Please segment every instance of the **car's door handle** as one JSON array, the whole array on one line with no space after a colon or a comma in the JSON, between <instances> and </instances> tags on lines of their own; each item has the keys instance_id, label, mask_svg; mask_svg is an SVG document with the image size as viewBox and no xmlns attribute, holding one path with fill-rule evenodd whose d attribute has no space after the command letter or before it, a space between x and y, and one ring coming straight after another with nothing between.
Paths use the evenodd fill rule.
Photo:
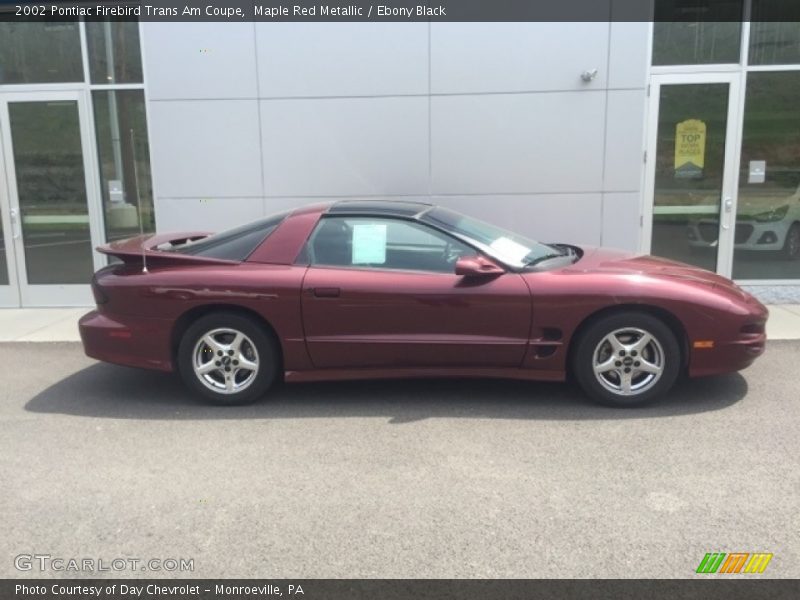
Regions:
<instances>
[{"instance_id":1,"label":"car's door handle","mask_svg":"<svg viewBox=\"0 0 800 600\"><path fill-rule=\"evenodd\" d=\"M319 287L311 289L315 297L319 297L332 298L340 296L340 288L336 287Z\"/></svg>"}]
</instances>

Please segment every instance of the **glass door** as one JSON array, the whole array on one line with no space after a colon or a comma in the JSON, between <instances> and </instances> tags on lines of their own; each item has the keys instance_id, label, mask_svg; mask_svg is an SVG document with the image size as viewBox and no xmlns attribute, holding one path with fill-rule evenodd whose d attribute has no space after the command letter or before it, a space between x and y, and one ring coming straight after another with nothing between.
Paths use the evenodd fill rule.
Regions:
<instances>
[{"instance_id":1,"label":"glass door","mask_svg":"<svg viewBox=\"0 0 800 600\"><path fill-rule=\"evenodd\" d=\"M789 281L796 284L800 278L800 70L748 72L745 96L737 208L737 235L733 264L733 277L752 283Z\"/></svg>"},{"instance_id":2,"label":"glass door","mask_svg":"<svg viewBox=\"0 0 800 600\"><path fill-rule=\"evenodd\" d=\"M4 198L2 184L0 184L0 205L2 206L0 222L0 307L14 307L19 306L19 297L18 288L14 277L15 273L14 269L10 267L13 260L13 252L11 236L6 234L11 230L10 223L10 215L5 202L2 202ZM0 179L4 173L2 162L0 160Z\"/></svg>"},{"instance_id":3,"label":"glass door","mask_svg":"<svg viewBox=\"0 0 800 600\"><path fill-rule=\"evenodd\" d=\"M16 288L20 306L90 305L92 301L89 283L93 271L102 265L102 258L93 250L101 240L102 224L89 175L92 171L88 151L91 147L83 97L80 92L22 92L0 95L0 140L6 177L4 211L4 230L8 286Z\"/></svg>"},{"instance_id":4,"label":"glass door","mask_svg":"<svg viewBox=\"0 0 800 600\"><path fill-rule=\"evenodd\" d=\"M655 75L651 77L646 191L648 200L644 214L652 227L645 229L645 247L650 253L687 263L730 276L733 246L740 232L735 224L736 204L736 132L739 85L738 74L719 73L696 75Z\"/></svg>"}]
</instances>

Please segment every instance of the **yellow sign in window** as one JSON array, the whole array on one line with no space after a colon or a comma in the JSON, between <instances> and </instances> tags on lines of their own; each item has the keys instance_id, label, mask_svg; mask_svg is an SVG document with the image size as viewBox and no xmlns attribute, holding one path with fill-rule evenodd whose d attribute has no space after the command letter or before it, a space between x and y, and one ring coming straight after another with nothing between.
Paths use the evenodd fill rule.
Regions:
<instances>
[{"instance_id":1,"label":"yellow sign in window","mask_svg":"<svg viewBox=\"0 0 800 600\"><path fill-rule=\"evenodd\" d=\"M675 176L679 178L694 178L702 176L705 156L706 124L698 119L688 119L676 124L674 165Z\"/></svg>"}]
</instances>

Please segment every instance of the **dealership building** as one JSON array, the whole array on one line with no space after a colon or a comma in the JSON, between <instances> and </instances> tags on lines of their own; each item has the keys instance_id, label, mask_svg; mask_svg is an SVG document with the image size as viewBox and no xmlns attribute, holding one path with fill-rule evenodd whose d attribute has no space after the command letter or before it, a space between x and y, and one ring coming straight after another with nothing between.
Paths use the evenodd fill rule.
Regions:
<instances>
[{"instance_id":1,"label":"dealership building","mask_svg":"<svg viewBox=\"0 0 800 600\"><path fill-rule=\"evenodd\" d=\"M93 248L143 231L218 230L309 203L340 199L413 199L444 205L540 240L616 247L678 259L730 276L768 301L800 301L800 23L779 18L784 0L699 0L719 21L688 22L677 0L654 0L658 22L463 23L447 22L326 23L0 22L0 307L91 305L89 278L107 259ZM597 0L612 5L627 0Z\"/></svg>"}]
</instances>

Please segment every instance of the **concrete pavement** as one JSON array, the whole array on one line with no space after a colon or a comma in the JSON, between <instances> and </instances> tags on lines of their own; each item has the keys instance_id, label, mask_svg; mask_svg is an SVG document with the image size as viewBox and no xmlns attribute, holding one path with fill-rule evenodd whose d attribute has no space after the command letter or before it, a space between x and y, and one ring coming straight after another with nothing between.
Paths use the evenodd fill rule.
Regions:
<instances>
[{"instance_id":1,"label":"concrete pavement","mask_svg":"<svg viewBox=\"0 0 800 600\"><path fill-rule=\"evenodd\" d=\"M60 576L64 573L17 572L12 559L21 553L44 553L63 558L192 558L195 571L167 575L203 577L691 577L706 552L770 552L775 555L762 577L800 577L800 538L796 535L800 508L800 400L794 375L800 360L800 341L774 341L754 366L740 374L682 383L668 400L644 410L616 410L593 406L567 385L490 381L404 381L287 385L254 406L223 408L197 403L174 376L95 363L74 343L0 343L0 359L5 377L0 399L0 577ZM153 573L124 570L117 577L143 577Z\"/></svg>"}]
</instances>

